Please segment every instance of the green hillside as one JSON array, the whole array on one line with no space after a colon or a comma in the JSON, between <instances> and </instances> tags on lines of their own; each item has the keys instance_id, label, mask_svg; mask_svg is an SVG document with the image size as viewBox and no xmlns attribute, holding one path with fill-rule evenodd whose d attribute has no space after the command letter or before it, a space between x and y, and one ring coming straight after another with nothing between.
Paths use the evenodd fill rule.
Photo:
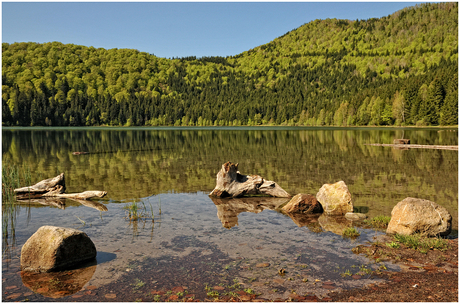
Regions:
<instances>
[{"instance_id":1,"label":"green hillside","mask_svg":"<svg viewBox=\"0 0 460 304\"><path fill-rule=\"evenodd\" d=\"M2 125L38 126L43 125L66 126L114 125L291 125L458 125L458 2L421 5L404 9L386 17L366 20L316 20L299 27L272 41L235 56L167 59L130 49L106 49L54 42L41 44L31 43L2 43Z\"/></svg>"}]
</instances>

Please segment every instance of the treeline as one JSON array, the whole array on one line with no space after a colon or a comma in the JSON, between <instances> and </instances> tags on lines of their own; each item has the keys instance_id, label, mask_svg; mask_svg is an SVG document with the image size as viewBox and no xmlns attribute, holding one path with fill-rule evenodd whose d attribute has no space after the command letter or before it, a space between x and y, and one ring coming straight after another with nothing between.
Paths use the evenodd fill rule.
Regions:
<instances>
[{"instance_id":1,"label":"treeline","mask_svg":"<svg viewBox=\"0 0 460 304\"><path fill-rule=\"evenodd\" d=\"M2 43L2 125L7 126L50 126L145 125L149 126L170 125L182 126L295 125L458 125L458 3L437 3L407 8L387 17L360 21L336 20L315 20L268 43L236 56L168 59L129 49L99 49L56 42L40 44L34 43Z\"/></svg>"}]
</instances>

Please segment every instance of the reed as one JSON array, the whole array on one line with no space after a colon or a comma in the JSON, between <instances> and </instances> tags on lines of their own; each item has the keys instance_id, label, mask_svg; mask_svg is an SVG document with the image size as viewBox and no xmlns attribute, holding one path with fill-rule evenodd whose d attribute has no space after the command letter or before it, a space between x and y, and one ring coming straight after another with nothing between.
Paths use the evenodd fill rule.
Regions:
<instances>
[{"instance_id":1,"label":"reed","mask_svg":"<svg viewBox=\"0 0 460 304\"><path fill-rule=\"evenodd\" d=\"M17 202L15 198L14 189L31 184L31 173L30 168L26 167L19 168L18 166L12 165L2 166L2 249L3 247L2 257L9 256L9 249L16 243L15 234L15 225L17 216L19 212L19 208L17 208Z\"/></svg>"},{"instance_id":2,"label":"reed","mask_svg":"<svg viewBox=\"0 0 460 304\"><path fill-rule=\"evenodd\" d=\"M129 204L123 207L123 209L125 209L127 213L127 218L131 221L135 221L148 219L152 219L153 222L154 220L154 214L152 205L150 203L150 212L148 212L147 208L143 202L140 203L136 201L134 201Z\"/></svg>"}]
</instances>

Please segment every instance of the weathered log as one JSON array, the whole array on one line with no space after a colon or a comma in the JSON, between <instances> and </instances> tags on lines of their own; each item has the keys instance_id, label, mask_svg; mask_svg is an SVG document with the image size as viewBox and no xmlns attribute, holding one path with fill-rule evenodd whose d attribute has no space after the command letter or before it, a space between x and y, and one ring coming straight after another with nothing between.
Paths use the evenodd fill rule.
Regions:
<instances>
[{"instance_id":1,"label":"weathered log","mask_svg":"<svg viewBox=\"0 0 460 304\"><path fill-rule=\"evenodd\" d=\"M82 155L89 154L89 152L72 152L73 155Z\"/></svg>"},{"instance_id":2,"label":"weathered log","mask_svg":"<svg viewBox=\"0 0 460 304\"><path fill-rule=\"evenodd\" d=\"M393 144L410 144L410 139L394 139Z\"/></svg>"},{"instance_id":3,"label":"weathered log","mask_svg":"<svg viewBox=\"0 0 460 304\"><path fill-rule=\"evenodd\" d=\"M18 200L30 199L34 199L48 197L52 197L65 198L85 200L95 197L103 197L108 193L105 191L88 191L77 193L65 194L65 184L64 173L62 173L57 176L53 178L48 179L41 181L36 184L32 186L24 187L16 189L14 191Z\"/></svg>"},{"instance_id":4,"label":"weathered log","mask_svg":"<svg viewBox=\"0 0 460 304\"><path fill-rule=\"evenodd\" d=\"M211 196L222 197L239 197L247 195L267 195L275 197L292 197L275 182L266 180L258 175L242 175L238 170L238 164L228 162L223 164L221 169L217 175L216 186L210 194Z\"/></svg>"},{"instance_id":5,"label":"weathered log","mask_svg":"<svg viewBox=\"0 0 460 304\"><path fill-rule=\"evenodd\" d=\"M14 190L17 196L26 194L28 199L30 194L35 194L42 196L42 194L52 191L52 192L63 193L65 192L65 182L64 173L62 173L57 176L53 178L46 179L39 182L34 185L20 188ZM29 197L32 198L38 198L36 197Z\"/></svg>"},{"instance_id":6,"label":"weathered log","mask_svg":"<svg viewBox=\"0 0 460 304\"><path fill-rule=\"evenodd\" d=\"M365 144L363 145L376 146L392 147L397 148L416 148L429 149L448 150L458 150L458 144L457 146L437 145L428 145L408 144L379 144L376 143L372 144Z\"/></svg>"},{"instance_id":7,"label":"weathered log","mask_svg":"<svg viewBox=\"0 0 460 304\"><path fill-rule=\"evenodd\" d=\"M83 191L85 192L77 193L69 193L71 194L57 193L51 192L43 194L43 197L54 197L65 198L74 199L85 200L96 197L100 197L100 198L104 197L107 193L106 191Z\"/></svg>"}]
</instances>

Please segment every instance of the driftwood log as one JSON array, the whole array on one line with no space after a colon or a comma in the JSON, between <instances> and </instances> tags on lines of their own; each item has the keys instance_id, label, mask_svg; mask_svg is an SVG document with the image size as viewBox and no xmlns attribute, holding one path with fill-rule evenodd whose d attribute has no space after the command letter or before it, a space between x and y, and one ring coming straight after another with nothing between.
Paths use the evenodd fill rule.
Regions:
<instances>
[{"instance_id":1,"label":"driftwood log","mask_svg":"<svg viewBox=\"0 0 460 304\"><path fill-rule=\"evenodd\" d=\"M20 188L14 190L17 200L32 199L43 198L47 197L68 198L73 199L86 200L95 197L103 197L108 193L105 191L86 191L79 193L75 193L65 194L65 182L64 173L62 173L57 176L53 178L48 179L41 181L34 185Z\"/></svg>"},{"instance_id":2,"label":"driftwood log","mask_svg":"<svg viewBox=\"0 0 460 304\"><path fill-rule=\"evenodd\" d=\"M275 197L292 197L275 182L266 180L258 175L242 175L238 170L238 164L228 162L223 164L221 169L217 175L216 187L214 189L210 194L211 196L222 197L239 197L247 195L267 195Z\"/></svg>"}]
</instances>

